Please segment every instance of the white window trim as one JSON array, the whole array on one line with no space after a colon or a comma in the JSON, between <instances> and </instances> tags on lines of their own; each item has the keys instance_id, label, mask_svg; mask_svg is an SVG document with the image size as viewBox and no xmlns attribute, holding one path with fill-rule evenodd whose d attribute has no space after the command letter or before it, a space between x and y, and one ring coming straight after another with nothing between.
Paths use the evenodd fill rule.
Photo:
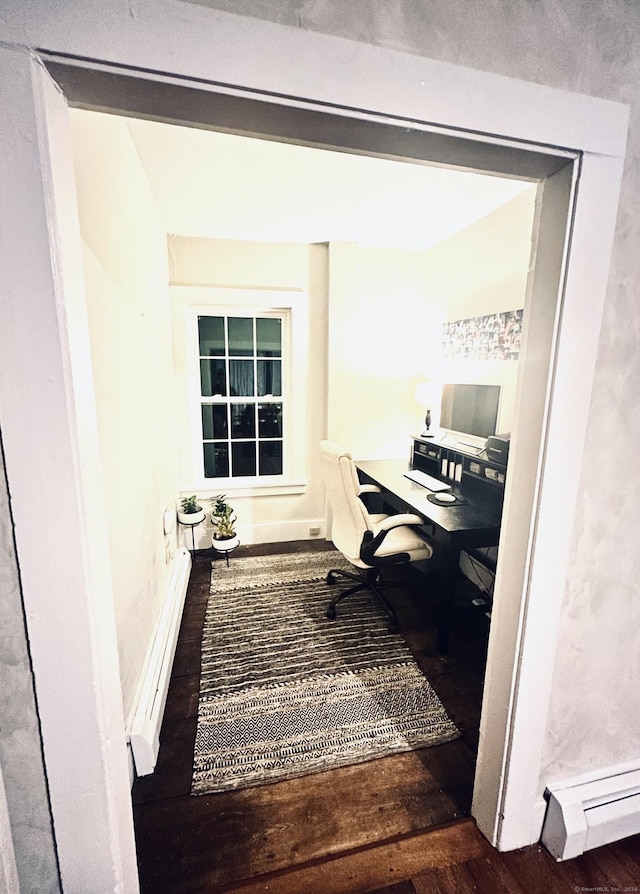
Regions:
<instances>
[{"instance_id":1,"label":"white window trim","mask_svg":"<svg viewBox=\"0 0 640 894\"><path fill-rule=\"evenodd\" d=\"M189 287L198 303L189 301L185 306L185 321L187 372L186 378L190 421L191 449L191 468L190 483L181 491L197 492L203 496L232 492L235 496L274 495L300 493L306 489L306 456L307 438L306 412L308 337L306 293L301 290L239 289L224 287ZM200 315L269 314L284 313L283 340L283 402L285 406L283 438L283 474L278 476L213 479L205 477L202 448L199 347L197 333L197 320Z\"/></svg>"}]
</instances>

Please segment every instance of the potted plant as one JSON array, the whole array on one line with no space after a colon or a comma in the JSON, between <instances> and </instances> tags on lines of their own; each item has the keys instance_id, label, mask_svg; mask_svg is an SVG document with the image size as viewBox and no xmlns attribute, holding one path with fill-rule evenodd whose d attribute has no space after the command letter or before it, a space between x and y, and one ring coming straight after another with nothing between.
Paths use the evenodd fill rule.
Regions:
<instances>
[{"instance_id":1,"label":"potted plant","mask_svg":"<svg viewBox=\"0 0 640 894\"><path fill-rule=\"evenodd\" d=\"M220 494L215 497L211 498L214 505L212 512L212 520L214 527L214 532L212 538L212 546L220 551L227 552L233 549L239 545L239 539L235 529L235 525L237 518L233 509L226 501L226 495Z\"/></svg>"},{"instance_id":2,"label":"potted plant","mask_svg":"<svg viewBox=\"0 0 640 894\"><path fill-rule=\"evenodd\" d=\"M178 520L180 523L192 526L201 523L205 517L205 510L198 504L196 495L192 495L181 499L180 504L180 508L178 511Z\"/></svg>"}]
</instances>

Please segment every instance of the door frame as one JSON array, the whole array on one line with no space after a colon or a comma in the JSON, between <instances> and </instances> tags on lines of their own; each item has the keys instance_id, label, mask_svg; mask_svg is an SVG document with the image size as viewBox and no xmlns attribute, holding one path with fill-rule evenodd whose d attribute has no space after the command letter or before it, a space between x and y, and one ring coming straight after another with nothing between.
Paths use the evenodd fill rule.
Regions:
<instances>
[{"instance_id":1,"label":"door frame","mask_svg":"<svg viewBox=\"0 0 640 894\"><path fill-rule=\"evenodd\" d=\"M503 566L490 646L473 811L480 828L495 846L506 850L538 840L541 822L541 768L556 642L568 564L580 470L625 149L628 109L624 106L373 47L232 16L217 16L217 29L204 40L196 30L197 12L185 11L185 20L168 35L175 70L161 74L167 46L156 32L135 46L127 40L119 50L122 25L112 21L98 39L84 34L87 55L104 61L75 60L87 72L116 68L156 86L167 83L275 103L285 108L316 108L356 121L374 120L461 138L473 136L476 143L575 159L570 168L579 178L557 267L561 274L553 304L547 374L539 409L541 426L538 444L514 443L513 460L536 468L531 487L532 508L524 524L511 474L504 515L523 545L522 599L507 598L506 584L519 576ZM19 315L10 315L0 343L10 364L0 387L3 435L53 815L63 883L72 888L83 872L77 838L87 839L87 854L100 857L94 890L130 882L136 869L130 808L122 800L128 789L122 710L118 708L117 657L113 619L108 612L109 583L99 482L86 322L83 318L79 228L74 214L70 142L62 95L43 66L58 54L78 52L59 29L47 53L4 46L0 52L12 98L1 110L14 121L18 131L0 133L6 175L13 177L4 214L20 224L6 242L1 262L9 275L9 295L27 294ZM37 490L46 512L64 512L64 523L49 544L33 531L34 468L53 469L50 452L38 437L39 382L47 379L52 358L61 372L50 382L58 465L69 473L66 479L40 475ZM64 703L73 693L87 713L80 723L66 708L62 713L84 758L90 814L78 813L79 793L70 785L68 739L56 730ZM42 324L44 308L55 355L20 357L19 345ZM54 559L63 539L70 549L62 582L45 578L43 557ZM253 41L270 41L269 66L247 53L228 52ZM558 195L552 184L543 191L538 220ZM34 269L17 268L26 234ZM66 607L60 616L51 617L51 591ZM26 125L38 138L27 147L21 137ZM121 58L104 63L106 43ZM572 466L566 463L566 443L572 444ZM25 216L25 195L32 206L30 221ZM513 656L505 673L504 655ZM572 351L578 337L582 351Z\"/></svg>"}]
</instances>

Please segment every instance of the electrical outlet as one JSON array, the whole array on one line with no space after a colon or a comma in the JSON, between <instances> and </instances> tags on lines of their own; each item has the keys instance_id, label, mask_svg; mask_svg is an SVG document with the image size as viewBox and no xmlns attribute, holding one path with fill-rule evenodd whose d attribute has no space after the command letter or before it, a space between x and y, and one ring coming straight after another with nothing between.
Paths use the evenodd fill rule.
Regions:
<instances>
[{"instance_id":1,"label":"electrical outlet","mask_svg":"<svg viewBox=\"0 0 640 894\"><path fill-rule=\"evenodd\" d=\"M320 528L321 527L313 525L309 527L309 534L312 536L316 536L320 534Z\"/></svg>"}]
</instances>

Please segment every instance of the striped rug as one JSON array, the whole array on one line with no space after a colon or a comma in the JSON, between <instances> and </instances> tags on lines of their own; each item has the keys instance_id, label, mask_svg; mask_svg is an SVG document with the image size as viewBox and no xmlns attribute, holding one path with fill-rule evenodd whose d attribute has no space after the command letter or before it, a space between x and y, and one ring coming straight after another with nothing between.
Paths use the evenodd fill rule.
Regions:
<instances>
[{"instance_id":1,"label":"striped rug","mask_svg":"<svg viewBox=\"0 0 640 894\"><path fill-rule=\"evenodd\" d=\"M339 606L337 620L329 621L325 614L329 599L345 582L330 586L324 581L329 568L346 566L340 554L334 551L233 559L228 568L221 562L213 563L210 593L203 632L201 677L192 787L192 795L249 787L357 763L391 754L447 742L460 735L399 634L388 633L386 616L366 593L352 596Z\"/></svg>"}]
</instances>

